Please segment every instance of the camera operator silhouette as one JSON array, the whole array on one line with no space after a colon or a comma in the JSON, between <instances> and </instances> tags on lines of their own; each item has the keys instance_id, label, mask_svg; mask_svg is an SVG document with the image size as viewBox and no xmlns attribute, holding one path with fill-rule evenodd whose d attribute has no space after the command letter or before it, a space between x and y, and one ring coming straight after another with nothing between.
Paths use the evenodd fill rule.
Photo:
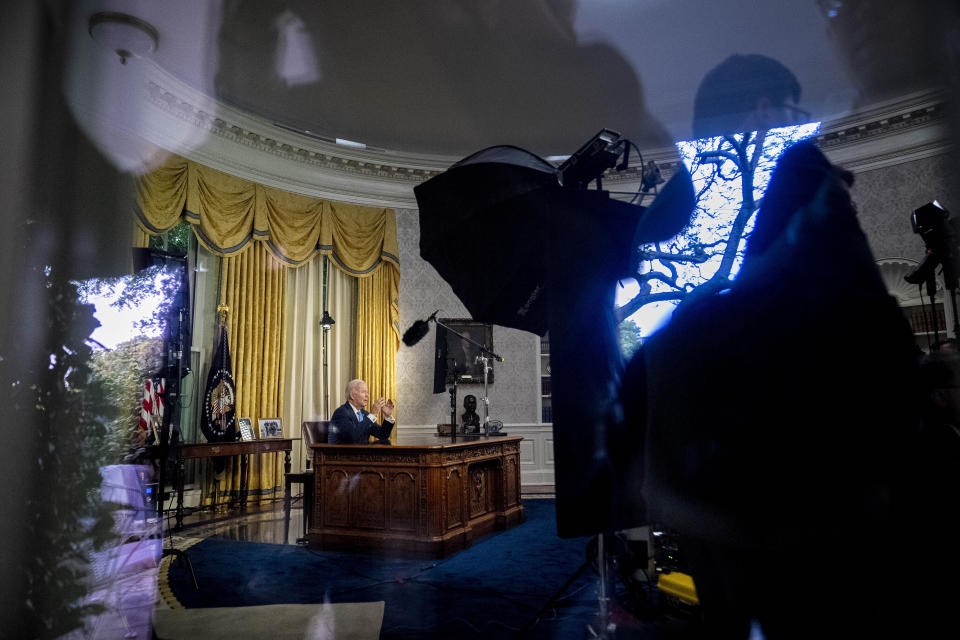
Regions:
<instances>
[{"instance_id":1,"label":"camera operator silhouette","mask_svg":"<svg viewBox=\"0 0 960 640\"><path fill-rule=\"evenodd\" d=\"M889 551L881 532L909 522L928 535L941 527L924 513L922 459L917 410L921 400L914 337L880 276L848 191L854 175L831 164L812 141L803 141L784 152L771 179L749 240L741 272L725 291L709 290L682 302L666 326L648 340L628 366L623 387L626 422L645 430L641 493L650 519L680 532L685 569L694 577L707 637L747 639L753 621L759 622L766 638L855 637L930 637L919 631L933 619L934 608L920 594L894 592L888 584L888 567L877 560ZM810 543L825 530L837 555L836 570L845 580L814 571L822 551ZM945 560L941 535L925 553ZM756 61L757 57L733 57L720 67ZM744 120L728 125L734 133ZM745 82L756 77L740 71Z\"/></svg>"}]
</instances>

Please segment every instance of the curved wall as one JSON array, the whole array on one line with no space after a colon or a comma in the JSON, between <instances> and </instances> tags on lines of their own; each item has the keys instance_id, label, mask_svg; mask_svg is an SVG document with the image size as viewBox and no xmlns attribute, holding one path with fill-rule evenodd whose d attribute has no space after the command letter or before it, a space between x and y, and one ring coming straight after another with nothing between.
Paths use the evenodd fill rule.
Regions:
<instances>
[{"instance_id":1,"label":"curved wall","mask_svg":"<svg viewBox=\"0 0 960 640\"><path fill-rule=\"evenodd\" d=\"M138 140L123 151L134 158L130 165L148 170L167 150L223 171L290 191L343 201L396 208L401 255L400 312L402 329L440 308L443 317L468 317L461 303L432 267L419 257L419 220L412 188L460 158L416 155L348 147L294 132L224 105L181 82L154 65L138 60L122 70L130 97L118 116L118 106L104 102L93 86L71 93L73 109L82 115L88 132L104 146ZM859 207L862 224L877 258L922 257L923 243L912 232L908 218L913 209L935 198L949 208L960 206L951 188L950 143L943 97L935 92L913 94L823 124L818 142L831 159L858 174L853 193ZM494 346L507 360L497 364L497 377L490 394L491 416L508 424L539 422L539 339L530 333L495 327ZM433 333L412 348L402 347L398 357L398 383L403 425L426 426L450 420L447 394L432 395ZM644 160L656 160L667 179L680 163L675 150L671 148L644 151ZM638 188L639 172L635 169L605 179L605 188L632 192ZM509 259L476 238L466 237L464 245L484 259ZM462 393L481 395L479 388L466 387Z\"/></svg>"}]
</instances>

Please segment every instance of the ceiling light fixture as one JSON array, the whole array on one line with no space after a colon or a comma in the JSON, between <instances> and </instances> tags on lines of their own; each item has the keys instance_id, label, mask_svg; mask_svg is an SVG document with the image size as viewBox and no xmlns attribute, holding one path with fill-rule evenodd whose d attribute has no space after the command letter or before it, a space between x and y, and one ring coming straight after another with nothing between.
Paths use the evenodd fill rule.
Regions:
<instances>
[{"instance_id":1,"label":"ceiling light fixture","mask_svg":"<svg viewBox=\"0 0 960 640\"><path fill-rule=\"evenodd\" d=\"M159 38L157 30L150 24L131 15L117 12L100 12L90 16L88 23L88 32L95 41L115 52L120 58L122 64L126 64L127 59L132 56L142 57L156 50Z\"/></svg>"},{"instance_id":2,"label":"ceiling light fixture","mask_svg":"<svg viewBox=\"0 0 960 640\"><path fill-rule=\"evenodd\" d=\"M335 143L339 145L344 146L361 149L365 149L367 144L346 139L336 138Z\"/></svg>"}]
</instances>

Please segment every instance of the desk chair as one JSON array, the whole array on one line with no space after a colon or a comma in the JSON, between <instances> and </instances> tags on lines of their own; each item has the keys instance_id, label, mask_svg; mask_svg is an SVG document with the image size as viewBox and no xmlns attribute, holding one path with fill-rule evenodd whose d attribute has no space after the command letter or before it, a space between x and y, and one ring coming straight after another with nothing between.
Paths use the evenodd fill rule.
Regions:
<instances>
[{"instance_id":1,"label":"desk chair","mask_svg":"<svg viewBox=\"0 0 960 640\"><path fill-rule=\"evenodd\" d=\"M291 484L298 484L302 485L303 506L304 538L309 530L313 504L314 470L310 468L300 472L292 472L285 474L285 489L284 506L288 525L291 499ZM312 459L312 452L311 445L319 443L326 443L329 421L303 421L301 432L301 438L305 451L306 466L310 466Z\"/></svg>"}]
</instances>

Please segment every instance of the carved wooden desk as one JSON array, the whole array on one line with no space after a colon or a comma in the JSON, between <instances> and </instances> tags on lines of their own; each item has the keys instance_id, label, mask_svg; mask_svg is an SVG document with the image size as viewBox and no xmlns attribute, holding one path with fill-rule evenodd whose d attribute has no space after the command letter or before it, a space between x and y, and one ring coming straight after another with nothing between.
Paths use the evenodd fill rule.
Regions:
<instances>
[{"instance_id":1,"label":"carved wooden desk","mask_svg":"<svg viewBox=\"0 0 960 640\"><path fill-rule=\"evenodd\" d=\"M401 554L444 556L468 547L475 537L523 523L525 516L520 494L519 436L484 437L478 436L460 436L454 444L447 437L398 435L398 444L313 445L314 481L313 514L307 541L313 546L336 548L370 548Z\"/></svg>"},{"instance_id":2,"label":"carved wooden desk","mask_svg":"<svg viewBox=\"0 0 960 640\"><path fill-rule=\"evenodd\" d=\"M266 438L258 440L210 443L182 444L178 452L176 474L177 500L175 529L182 529L184 480L184 460L190 459L241 456L239 504L241 510L246 510L248 464L247 460L249 455L277 452L285 452L284 461L285 472L289 473L291 464L290 454L293 439Z\"/></svg>"}]
</instances>

